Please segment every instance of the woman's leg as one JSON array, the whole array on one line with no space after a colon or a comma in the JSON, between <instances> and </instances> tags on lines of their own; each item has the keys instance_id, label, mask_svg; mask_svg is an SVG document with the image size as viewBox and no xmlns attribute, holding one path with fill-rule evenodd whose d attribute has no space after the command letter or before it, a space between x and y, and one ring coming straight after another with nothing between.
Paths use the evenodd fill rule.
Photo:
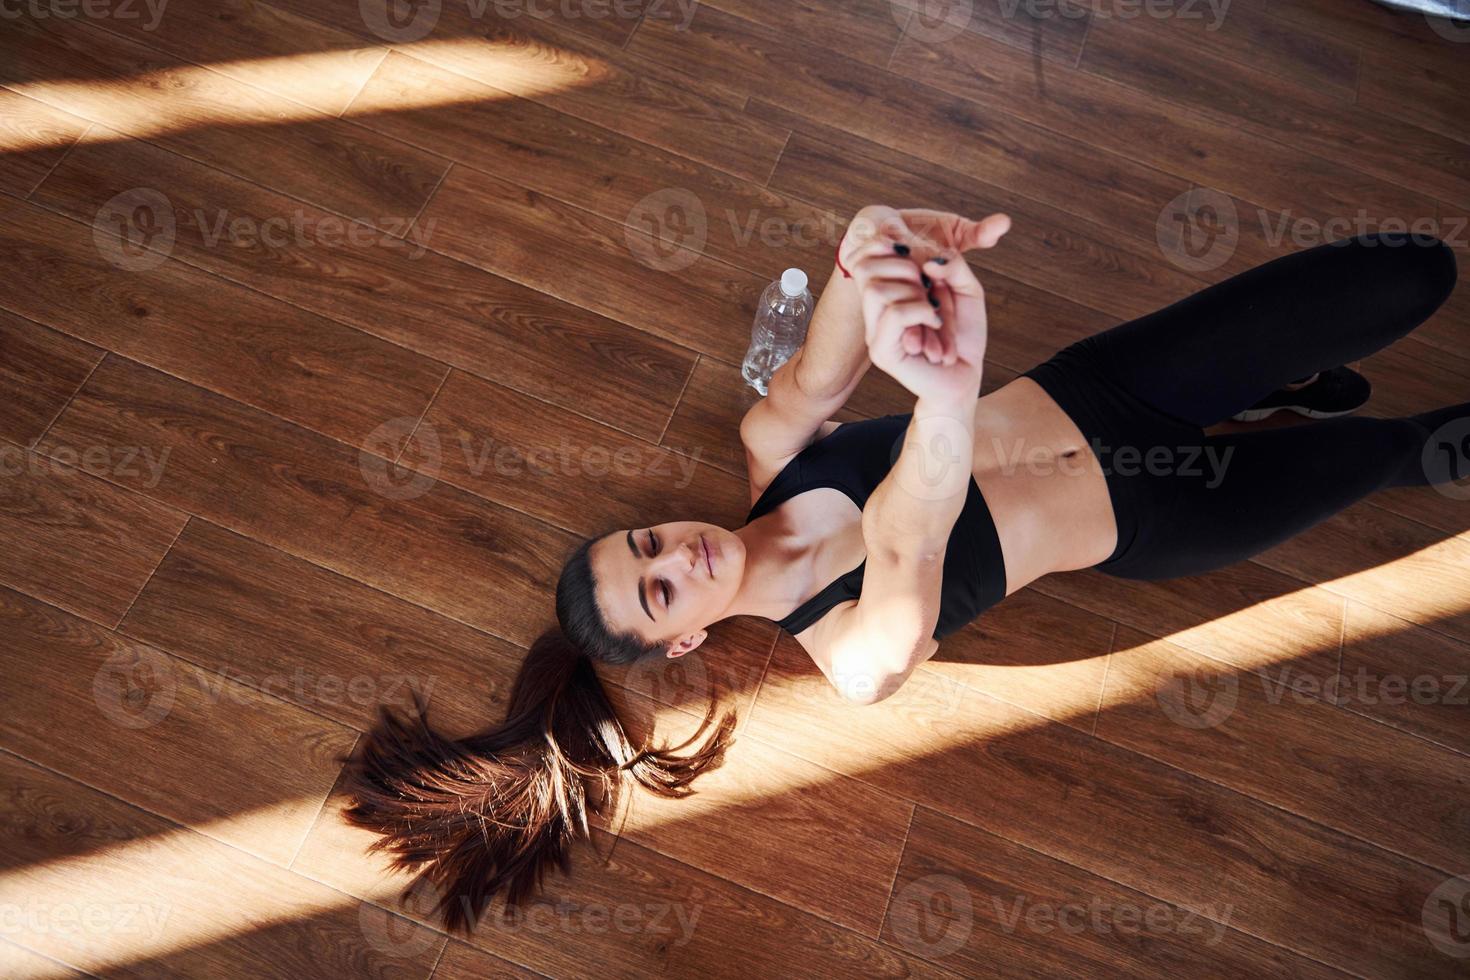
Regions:
<instances>
[{"instance_id":1,"label":"woman's leg","mask_svg":"<svg viewBox=\"0 0 1470 980\"><path fill-rule=\"evenodd\" d=\"M1431 236L1372 234L1307 249L1272 261L1207 288L1154 313L1120 325L1077 343L1108 375L1136 397L1172 416L1205 428L1255 404L1267 394L1315 372L1360 359L1406 335L1439 307L1456 283L1456 266L1452 250Z\"/></svg>"},{"instance_id":2,"label":"woman's leg","mask_svg":"<svg viewBox=\"0 0 1470 980\"><path fill-rule=\"evenodd\" d=\"M1373 492L1393 487L1450 483L1470 476L1470 407L1469 402L1405 418L1387 419L1347 417L1284 428L1209 436L1203 442L1203 451L1186 472L1181 454L1168 459L1175 471L1140 472L1125 479L1149 481L1149 511L1129 552L1098 569L1118 577L1152 579L1200 574L1253 556L1302 532ZM1454 496L1467 496L1468 484L1454 488Z\"/></svg>"}]
</instances>

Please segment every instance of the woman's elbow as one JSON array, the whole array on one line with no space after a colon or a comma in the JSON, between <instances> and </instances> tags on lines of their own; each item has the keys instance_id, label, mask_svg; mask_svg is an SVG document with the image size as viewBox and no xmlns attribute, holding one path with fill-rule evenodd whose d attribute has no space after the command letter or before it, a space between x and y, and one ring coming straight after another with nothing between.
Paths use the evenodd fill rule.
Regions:
<instances>
[{"instance_id":1,"label":"woman's elbow","mask_svg":"<svg viewBox=\"0 0 1470 980\"><path fill-rule=\"evenodd\" d=\"M876 669L834 678L834 685L844 701L854 705L871 705L884 700L893 695L907 680L911 671L907 670L900 672Z\"/></svg>"}]
</instances>

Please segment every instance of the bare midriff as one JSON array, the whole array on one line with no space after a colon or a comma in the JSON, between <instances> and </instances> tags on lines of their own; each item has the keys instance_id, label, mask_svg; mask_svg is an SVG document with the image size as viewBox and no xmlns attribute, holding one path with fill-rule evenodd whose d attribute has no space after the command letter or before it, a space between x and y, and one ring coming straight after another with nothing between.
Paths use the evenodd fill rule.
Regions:
<instances>
[{"instance_id":1,"label":"bare midriff","mask_svg":"<svg viewBox=\"0 0 1470 980\"><path fill-rule=\"evenodd\" d=\"M1049 572L1090 567L1110 556L1117 544L1117 530L1110 495L1099 461L1076 424L1041 386L1023 376L980 398L976 405L972 472L993 518L1005 562L1008 595Z\"/></svg>"}]
</instances>

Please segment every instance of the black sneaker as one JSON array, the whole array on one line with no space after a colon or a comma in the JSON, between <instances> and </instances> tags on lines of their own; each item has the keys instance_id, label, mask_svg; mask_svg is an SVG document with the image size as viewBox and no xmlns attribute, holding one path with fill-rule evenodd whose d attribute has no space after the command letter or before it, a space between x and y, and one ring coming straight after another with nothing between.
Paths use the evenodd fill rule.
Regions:
<instances>
[{"instance_id":1,"label":"black sneaker","mask_svg":"<svg viewBox=\"0 0 1470 980\"><path fill-rule=\"evenodd\" d=\"M1361 374L1344 365L1319 372L1313 381L1297 389L1280 389L1270 394L1250 408L1233 415L1233 420L1245 422L1262 420L1281 410L1288 410L1310 418L1323 419L1349 414L1366 403L1371 393L1371 383Z\"/></svg>"}]
</instances>

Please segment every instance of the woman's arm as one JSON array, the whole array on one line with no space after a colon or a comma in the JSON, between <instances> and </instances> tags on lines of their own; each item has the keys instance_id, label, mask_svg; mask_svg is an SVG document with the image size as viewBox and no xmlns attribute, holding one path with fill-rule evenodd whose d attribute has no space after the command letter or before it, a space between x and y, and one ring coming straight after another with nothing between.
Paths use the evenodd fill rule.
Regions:
<instances>
[{"instance_id":1,"label":"woman's arm","mask_svg":"<svg viewBox=\"0 0 1470 980\"><path fill-rule=\"evenodd\" d=\"M788 362L798 391L827 405L834 402L840 407L862 379L870 365L863 323L861 297L855 281L844 276L834 263L832 271L818 299L804 343Z\"/></svg>"}]
</instances>

